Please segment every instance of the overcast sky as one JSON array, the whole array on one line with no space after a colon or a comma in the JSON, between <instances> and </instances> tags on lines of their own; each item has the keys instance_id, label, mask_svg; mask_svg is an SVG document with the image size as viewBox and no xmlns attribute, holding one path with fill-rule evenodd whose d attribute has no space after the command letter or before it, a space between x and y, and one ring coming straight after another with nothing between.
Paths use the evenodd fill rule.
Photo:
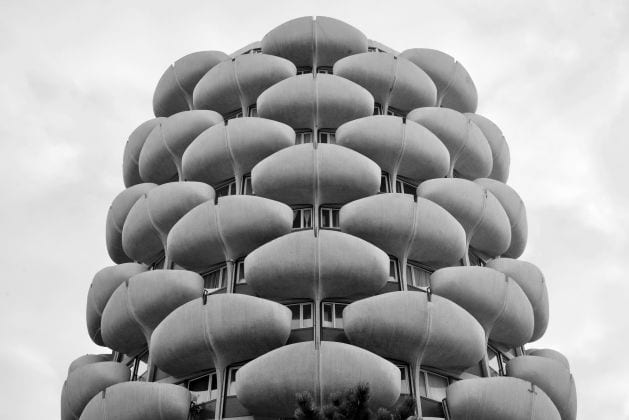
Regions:
<instances>
[{"instance_id":1,"label":"overcast sky","mask_svg":"<svg viewBox=\"0 0 629 420\"><path fill-rule=\"evenodd\" d=\"M528 347L549 347L562 351L570 360L577 385L580 419L629 419L629 359L623 354L629 345L629 282L625 273L629 251L629 189L627 185L629 142L629 1L405 1L236 1L133 1L54 1L0 0L0 144L2 191L0 259L4 268L0 298L0 406L6 419L58 419L60 392L70 362L82 354L104 351L91 342L85 329L86 293L95 272L112 263L106 254L104 232L106 212L112 199L123 189L121 169L123 148L128 134L140 123L151 117L153 88L168 65L185 54L202 50L220 50L230 53L251 42L286 20L306 15L325 15L347 21L373 39L399 50L415 47L437 48L455 57L468 69L479 91L479 112L500 125L511 148L512 163L509 184L519 192L527 206L530 232L525 259L539 266L547 278L551 309L550 326L544 338Z\"/></svg>"}]
</instances>

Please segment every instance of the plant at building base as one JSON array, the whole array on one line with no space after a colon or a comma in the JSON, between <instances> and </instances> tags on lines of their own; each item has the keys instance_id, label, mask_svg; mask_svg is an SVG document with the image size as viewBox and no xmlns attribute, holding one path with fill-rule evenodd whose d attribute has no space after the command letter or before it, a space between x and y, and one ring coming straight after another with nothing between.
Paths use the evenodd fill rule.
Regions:
<instances>
[{"instance_id":1,"label":"plant at building base","mask_svg":"<svg viewBox=\"0 0 629 420\"><path fill-rule=\"evenodd\" d=\"M406 397L394 407L392 412L385 408L379 408L375 415L368 405L370 397L369 383L359 383L356 387L348 389L342 392L330 394L329 399L331 403L322 407L317 407L311 394L308 392L296 393L297 408L294 415L297 420L408 420L416 420L415 414L416 404L416 400L412 397Z\"/></svg>"}]
</instances>

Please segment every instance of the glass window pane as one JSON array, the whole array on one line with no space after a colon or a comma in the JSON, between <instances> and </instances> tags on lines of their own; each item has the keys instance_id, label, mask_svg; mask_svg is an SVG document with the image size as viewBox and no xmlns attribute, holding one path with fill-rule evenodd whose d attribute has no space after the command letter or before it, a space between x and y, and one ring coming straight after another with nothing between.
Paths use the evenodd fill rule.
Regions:
<instances>
[{"instance_id":1,"label":"glass window pane","mask_svg":"<svg viewBox=\"0 0 629 420\"><path fill-rule=\"evenodd\" d=\"M415 284L413 282L413 271L411 266L407 264L406 267L406 278L407 284L411 285Z\"/></svg>"},{"instance_id":2,"label":"glass window pane","mask_svg":"<svg viewBox=\"0 0 629 420\"><path fill-rule=\"evenodd\" d=\"M410 383L409 378L408 370L407 366L397 366L400 370L401 378L401 394L404 395L410 395L411 393Z\"/></svg>"},{"instance_id":3,"label":"glass window pane","mask_svg":"<svg viewBox=\"0 0 629 420\"><path fill-rule=\"evenodd\" d=\"M500 371L500 367L497 355L493 350L489 349L487 350L488 360L488 365L491 377L492 376L499 376Z\"/></svg>"},{"instance_id":4,"label":"glass window pane","mask_svg":"<svg viewBox=\"0 0 629 420\"><path fill-rule=\"evenodd\" d=\"M332 227L337 228L341 227L340 226L339 216L340 212L338 209L335 209L331 211L332 213Z\"/></svg>"},{"instance_id":5,"label":"glass window pane","mask_svg":"<svg viewBox=\"0 0 629 420\"><path fill-rule=\"evenodd\" d=\"M301 318L300 313L300 309L301 305L288 305L288 307L291 311L292 315L291 325L291 329L301 328L300 327L300 320Z\"/></svg>"},{"instance_id":6,"label":"glass window pane","mask_svg":"<svg viewBox=\"0 0 629 420\"><path fill-rule=\"evenodd\" d=\"M346 306L347 305L340 304L336 304L334 305L335 313L335 319L334 324L335 328L343 328L343 311Z\"/></svg>"},{"instance_id":7,"label":"glass window pane","mask_svg":"<svg viewBox=\"0 0 629 420\"><path fill-rule=\"evenodd\" d=\"M382 193L387 193L389 192L388 179L388 175L383 173L381 176L381 180L380 191Z\"/></svg>"},{"instance_id":8,"label":"glass window pane","mask_svg":"<svg viewBox=\"0 0 629 420\"><path fill-rule=\"evenodd\" d=\"M192 401L197 404L209 401L209 375L205 375L199 378L188 381L188 388L192 395Z\"/></svg>"},{"instance_id":9,"label":"glass window pane","mask_svg":"<svg viewBox=\"0 0 629 420\"><path fill-rule=\"evenodd\" d=\"M438 401L442 401L446 396L446 389L448 385L448 379L440 375L433 374L431 373L427 373L428 387L428 398Z\"/></svg>"},{"instance_id":10,"label":"glass window pane","mask_svg":"<svg viewBox=\"0 0 629 420\"><path fill-rule=\"evenodd\" d=\"M425 382L426 380L424 371L420 371L418 387L419 387L419 396L422 396L427 397L426 386Z\"/></svg>"},{"instance_id":11,"label":"glass window pane","mask_svg":"<svg viewBox=\"0 0 629 420\"><path fill-rule=\"evenodd\" d=\"M251 195L253 194L252 187L252 181L250 176L245 176L243 180L243 194L247 195Z\"/></svg>"},{"instance_id":12,"label":"glass window pane","mask_svg":"<svg viewBox=\"0 0 629 420\"><path fill-rule=\"evenodd\" d=\"M302 211L300 210L293 210L293 229L297 229L301 228L301 223Z\"/></svg>"},{"instance_id":13,"label":"glass window pane","mask_svg":"<svg viewBox=\"0 0 629 420\"><path fill-rule=\"evenodd\" d=\"M236 375L238 368L230 368L229 373L229 379L227 392L227 396L235 396L237 392Z\"/></svg>"},{"instance_id":14,"label":"glass window pane","mask_svg":"<svg viewBox=\"0 0 629 420\"><path fill-rule=\"evenodd\" d=\"M306 304L302 304L303 318L303 327L305 328L309 328L313 326L312 313L312 304L308 303Z\"/></svg>"},{"instance_id":15,"label":"glass window pane","mask_svg":"<svg viewBox=\"0 0 629 420\"><path fill-rule=\"evenodd\" d=\"M321 208L321 227L329 227L330 225L330 220L329 213L328 209Z\"/></svg>"},{"instance_id":16,"label":"glass window pane","mask_svg":"<svg viewBox=\"0 0 629 420\"><path fill-rule=\"evenodd\" d=\"M218 397L218 389L217 376L215 373L211 374L210 373L211 383L209 399L210 400L216 400Z\"/></svg>"},{"instance_id":17,"label":"glass window pane","mask_svg":"<svg viewBox=\"0 0 629 420\"><path fill-rule=\"evenodd\" d=\"M323 319L322 326L324 327L331 328L333 327L332 316L332 305L330 304L323 304Z\"/></svg>"},{"instance_id":18,"label":"glass window pane","mask_svg":"<svg viewBox=\"0 0 629 420\"><path fill-rule=\"evenodd\" d=\"M391 281L398 282L398 276L397 261L393 259L390 259L390 276L389 281Z\"/></svg>"},{"instance_id":19,"label":"glass window pane","mask_svg":"<svg viewBox=\"0 0 629 420\"><path fill-rule=\"evenodd\" d=\"M239 284L244 284L246 283L244 275L245 275L244 265L244 261L239 261L236 266L236 283Z\"/></svg>"},{"instance_id":20,"label":"glass window pane","mask_svg":"<svg viewBox=\"0 0 629 420\"><path fill-rule=\"evenodd\" d=\"M312 209L304 209L303 212L303 227L306 228L311 228L312 226Z\"/></svg>"}]
</instances>

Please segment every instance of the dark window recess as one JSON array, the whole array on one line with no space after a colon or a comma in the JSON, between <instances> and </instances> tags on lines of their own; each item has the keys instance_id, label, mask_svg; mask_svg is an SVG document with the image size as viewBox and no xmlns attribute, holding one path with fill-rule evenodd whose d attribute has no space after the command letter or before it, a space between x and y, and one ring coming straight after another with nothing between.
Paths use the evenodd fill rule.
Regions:
<instances>
[{"instance_id":1,"label":"dark window recess","mask_svg":"<svg viewBox=\"0 0 629 420\"><path fill-rule=\"evenodd\" d=\"M373 115L382 115L382 108L380 104L376 103L375 102Z\"/></svg>"},{"instance_id":2,"label":"dark window recess","mask_svg":"<svg viewBox=\"0 0 629 420\"><path fill-rule=\"evenodd\" d=\"M390 272L388 281L394 283L399 283L399 277L400 279L399 271L399 267L398 260L394 257L390 257L390 262L389 264L390 268Z\"/></svg>"},{"instance_id":3,"label":"dark window recess","mask_svg":"<svg viewBox=\"0 0 629 420\"><path fill-rule=\"evenodd\" d=\"M313 226L312 216L313 212L312 207L302 207L298 208L293 208L293 230L307 229L311 229Z\"/></svg>"},{"instance_id":4,"label":"dark window recess","mask_svg":"<svg viewBox=\"0 0 629 420\"><path fill-rule=\"evenodd\" d=\"M317 68L317 73L324 74L333 74L333 68L328 66L320 66L318 67Z\"/></svg>"},{"instance_id":5,"label":"dark window recess","mask_svg":"<svg viewBox=\"0 0 629 420\"><path fill-rule=\"evenodd\" d=\"M312 67L307 66L303 66L301 67L297 67L297 71L296 74L299 75L308 74L312 73Z\"/></svg>"},{"instance_id":6,"label":"dark window recess","mask_svg":"<svg viewBox=\"0 0 629 420\"><path fill-rule=\"evenodd\" d=\"M327 302L322 304L322 322L321 324L323 328L330 328L343 329L343 309L348 305L343 303L333 303Z\"/></svg>"},{"instance_id":7,"label":"dark window recess","mask_svg":"<svg viewBox=\"0 0 629 420\"><path fill-rule=\"evenodd\" d=\"M406 265L406 281L408 286L425 290L430 286L430 276L434 270L431 268L422 264L410 261Z\"/></svg>"},{"instance_id":8,"label":"dark window recess","mask_svg":"<svg viewBox=\"0 0 629 420\"><path fill-rule=\"evenodd\" d=\"M488 365L490 376L506 376L506 363L508 362L509 358L496 349L489 347L487 349L488 361Z\"/></svg>"},{"instance_id":9,"label":"dark window recess","mask_svg":"<svg viewBox=\"0 0 629 420\"><path fill-rule=\"evenodd\" d=\"M235 179L230 179L220 184L216 187L215 188L216 197L220 197L232 195L236 195L237 191Z\"/></svg>"},{"instance_id":10,"label":"dark window recess","mask_svg":"<svg viewBox=\"0 0 629 420\"><path fill-rule=\"evenodd\" d=\"M313 328L313 312L312 303L308 302L304 303L301 303L285 305L291 310L292 316L291 325L291 329Z\"/></svg>"},{"instance_id":11,"label":"dark window recess","mask_svg":"<svg viewBox=\"0 0 629 420\"><path fill-rule=\"evenodd\" d=\"M164 269L165 261L165 255L163 252L155 261L150 264L149 269L150 270L159 270Z\"/></svg>"},{"instance_id":12,"label":"dark window recess","mask_svg":"<svg viewBox=\"0 0 629 420\"><path fill-rule=\"evenodd\" d=\"M388 193L390 192L389 183L389 177L388 173L383 171L381 174L380 194L381 193Z\"/></svg>"},{"instance_id":13,"label":"dark window recess","mask_svg":"<svg viewBox=\"0 0 629 420\"><path fill-rule=\"evenodd\" d=\"M297 129L299 130L295 130L296 135L295 140L295 144L301 144L312 143L313 141L313 134L312 130L306 129Z\"/></svg>"},{"instance_id":14,"label":"dark window recess","mask_svg":"<svg viewBox=\"0 0 629 420\"><path fill-rule=\"evenodd\" d=\"M446 389L450 383L450 379L446 376L431 372L421 369L420 372L418 387L419 387L419 396L424 397L431 400L440 402L446 398Z\"/></svg>"},{"instance_id":15,"label":"dark window recess","mask_svg":"<svg viewBox=\"0 0 629 420\"><path fill-rule=\"evenodd\" d=\"M482 267L486 266L486 261L476 252L472 249L469 249L468 253L469 263L472 266L478 266Z\"/></svg>"},{"instance_id":16,"label":"dark window recess","mask_svg":"<svg viewBox=\"0 0 629 420\"><path fill-rule=\"evenodd\" d=\"M254 48L250 50L249 49L248 53L253 54L262 54L262 49L260 48Z\"/></svg>"},{"instance_id":17,"label":"dark window recess","mask_svg":"<svg viewBox=\"0 0 629 420\"><path fill-rule=\"evenodd\" d=\"M251 117L257 117L258 115L257 111L257 107L254 105L253 105L249 107L248 112L248 116Z\"/></svg>"},{"instance_id":18,"label":"dark window recess","mask_svg":"<svg viewBox=\"0 0 629 420\"><path fill-rule=\"evenodd\" d=\"M202 274L204 281L204 287L207 291L211 293L215 291L227 287L227 266L224 264Z\"/></svg>"},{"instance_id":19,"label":"dark window recess","mask_svg":"<svg viewBox=\"0 0 629 420\"><path fill-rule=\"evenodd\" d=\"M396 365L400 369L401 383L401 390L400 395L412 395L412 391L409 366L405 365Z\"/></svg>"},{"instance_id":20,"label":"dark window recess","mask_svg":"<svg viewBox=\"0 0 629 420\"><path fill-rule=\"evenodd\" d=\"M331 207L320 207L320 218L319 227L323 229L336 229L336 230L340 229L340 220L339 222L340 209Z\"/></svg>"},{"instance_id":21,"label":"dark window recess","mask_svg":"<svg viewBox=\"0 0 629 420\"><path fill-rule=\"evenodd\" d=\"M235 279L234 283L237 285L244 284L246 284L245 275L245 270L244 261L245 260L241 259L235 262Z\"/></svg>"},{"instance_id":22,"label":"dark window recess","mask_svg":"<svg viewBox=\"0 0 629 420\"><path fill-rule=\"evenodd\" d=\"M334 144L336 143L335 134L335 130L330 130L322 129L318 131L318 142L321 143L330 144Z\"/></svg>"},{"instance_id":23,"label":"dark window recess","mask_svg":"<svg viewBox=\"0 0 629 420\"><path fill-rule=\"evenodd\" d=\"M240 367L232 367L228 369L227 378L227 387L225 395L223 414L223 418L244 417L252 415L248 411L237 399L237 392L236 373Z\"/></svg>"},{"instance_id":24,"label":"dark window recess","mask_svg":"<svg viewBox=\"0 0 629 420\"><path fill-rule=\"evenodd\" d=\"M399 193L409 194L414 196L416 194L417 186L417 185L409 181L399 177L396 180L396 192Z\"/></svg>"},{"instance_id":25,"label":"dark window recess","mask_svg":"<svg viewBox=\"0 0 629 420\"><path fill-rule=\"evenodd\" d=\"M149 374L148 367L148 363L147 365L149 355L147 350L145 350L129 361L127 365L130 369L131 373L130 380L133 381L147 381Z\"/></svg>"},{"instance_id":26,"label":"dark window recess","mask_svg":"<svg viewBox=\"0 0 629 420\"><path fill-rule=\"evenodd\" d=\"M236 109L238 110L234 110L224 115L224 119L227 120L233 119L235 118L239 118L243 117L243 114L242 109Z\"/></svg>"},{"instance_id":27,"label":"dark window recess","mask_svg":"<svg viewBox=\"0 0 629 420\"><path fill-rule=\"evenodd\" d=\"M252 179L250 174L248 174L243 176L242 181L242 194L245 195L253 195L252 183Z\"/></svg>"},{"instance_id":28,"label":"dark window recess","mask_svg":"<svg viewBox=\"0 0 629 420\"><path fill-rule=\"evenodd\" d=\"M406 114L402 111L389 106L387 110L387 115L400 117L404 117L405 115Z\"/></svg>"},{"instance_id":29,"label":"dark window recess","mask_svg":"<svg viewBox=\"0 0 629 420\"><path fill-rule=\"evenodd\" d=\"M212 420L215 418L216 406L216 401L218 397L218 383L216 373L212 372L183 382L181 385L185 386L191 393L191 402L195 405L191 411L191 419L196 420Z\"/></svg>"}]
</instances>

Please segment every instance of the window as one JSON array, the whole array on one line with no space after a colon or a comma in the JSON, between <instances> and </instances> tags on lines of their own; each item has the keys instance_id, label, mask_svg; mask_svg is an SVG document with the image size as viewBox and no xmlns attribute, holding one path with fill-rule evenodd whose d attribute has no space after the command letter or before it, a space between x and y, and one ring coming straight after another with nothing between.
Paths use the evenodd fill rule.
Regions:
<instances>
[{"instance_id":1,"label":"window","mask_svg":"<svg viewBox=\"0 0 629 420\"><path fill-rule=\"evenodd\" d=\"M313 141L313 135L312 130L308 129L298 129L294 131L296 132L295 144L301 144L312 143Z\"/></svg>"},{"instance_id":2,"label":"window","mask_svg":"<svg viewBox=\"0 0 629 420\"><path fill-rule=\"evenodd\" d=\"M248 174L243 176L242 181L242 194L245 195L253 195L252 182L251 174Z\"/></svg>"},{"instance_id":3,"label":"window","mask_svg":"<svg viewBox=\"0 0 629 420\"><path fill-rule=\"evenodd\" d=\"M293 209L293 230L307 229L311 229L313 227L312 216L312 207L301 207Z\"/></svg>"},{"instance_id":4,"label":"window","mask_svg":"<svg viewBox=\"0 0 629 420\"><path fill-rule=\"evenodd\" d=\"M323 229L340 229L340 225L339 218L340 209L336 208L328 207L320 207L320 220L319 227Z\"/></svg>"},{"instance_id":5,"label":"window","mask_svg":"<svg viewBox=\"0 0 629 420\"><path fill-rule=\"evenodd\" d=\"M368 52L377 52L378 49L375 47L368 47Z\"/></svg>"},{"instance_id":6,"label":"window","mask_svg":"<svg viewBox=\"0 0 629 420\"><path fill-rule=\"evenodd\" d=\"M383 114L382 110L382 106L380 104L376 103L374 105L374 110L373 115L381 115Z\"/></svg>"},{"instance_id":7,"label":"window","mask_svg":"<svg viewBox=\"0 0 629 420\"><path fill-rule=\"evenodd\" d=\"M312 68L308 66L303 66L301 67L297 67L297 71L296 74L299 75L307 74L312 73Z\"/></svg>"},{"instance_id":8,"label":"window","mask_svg":"<svg viewBox=\"0 0 629 420\"><path fill-rule=\"evenodd\" d=\"M148 381L148 364L147 364L149 353L148 355L148 350L145 350L129 361L127 364L131 371L130 381Z\"/></svg>"},{"instance_id":9,"label":"window","mask_svg":"<svg viewBox=\"0 0 629 420\"><path fill-rule=\"evenodd\" d=\"M229 368L228 373L228 381L226 393L226 396L236 396L237 394L236 374L240 366L236 367L233 367Z\"/></svg>"},{"instance_id":10,"label":"window","mask_svg":"<svg viewBox=\"0 0 629 420\"><path fill-rule=\"evenodd\" d=\"M508 361L510 359L499 351L491 347L487 348L488 363L488 367L490 376L506 376L506 364Z\"/></svg>"},{"instance_id":11,"label":"window","mask_svg":"<svg viewBox=\"0 0 629 420\"><path fill-rule=\"evenodd\" d=\"M322 314L322 328L332 328L343 329L343 310L348 304L336 303L323 303L322 306L323 309Z\"/></svg>"},{"instance_id":12,"label":"window","mask_svg":"<svg viewBox=\"0 0 629 420\"><path fill-rule=\"evenodd\" d=\"M450 382L448 377L421 369L420 372L418 387L419 387L419 395L432 400L441 402L442 400L446 398L446 389Z\"/></svg>"},{"instance_id":13,"label":"window","mask_svg":"<svg viewBox=\"0 0 629 420\"><path fill-rule=\"evenodd\" d=\"M390 282L399 283L399 265L397 259L394 257L390 257L390 272L388 281Z\"/></svg>"},{"instance_id":14,"label":"window","mask_svg":"<svg viewBox=\"0 0 629 420\"><path fill-rule=\"evenodd\" d=\"M216 400L218 396L218 389L217 374L213 372L185 381L183 384L190 392L192 397L192 402L198 405L207 402Z\"/></svg>"},{"instance_id":15,"label":"window","mask_svg":"<svg viewBox=\"0 0 629 420\"><path fill-rule=\"evenodd\" d=\"M151 270L160 270L164 268L165 260L165 255L162 251L162 253L155 261L151 263L148 269Z\"/></svg>"},{"instance_id":16,"label":"window","mask_svg":"<svg viewBox=\"0 0 629 420\"><path fill-rule=\"evenodd\" d=\"M256 105L251 105L248 110L248 116L251 117L258 117L257 109Z\"/></svg>"},{"instance_id":17,"label":"window","mask_svg":"<svg viewBox=\"0 0 629 420\"><path fill-rule=\"evenodd\" d=\"M433 271L432 269L426 266L416 263L409 261L406 265L406 278L407 286L411 286L416 288L425 289L430 286L430 276Z\"/></svg>"},{"instance_id":18,"label":"window","mask_svg":"<svg viewBox=\"0 0 629 420\"><path fill-rule=\"evenodd\" d=\"M208 292L212 292L227 287L227 268L226 264L223 264L218 267L211 270L201 275L203 276L204 282L204 287Z\"/></svg>"},{"instance_id":19,"label":"window","mask_svg":"<svg viewBox=\"0 0 629 420\"><path fill-rule=\"evenodd\" d=\"M335 130L330 130L322 129L318 131L318 143L334 144L336 143L335 136Z\"/></svg>"},{"instance_id":20,"label":"window","mask_svg":"<svg viewBox=\"0 0 629 420\"><path fill-rule=\"evenodd\" d=\"M262 49L260 48L254 48L250 50L246 53L253 54L262 54Z\"/></svg>"},{"instance_id":21,"label":"window","mask_svg":"<svg viewBox=\"0 0 629 420\"><path fill-rule=\"evenodd\" d=\"M413 183L398 176L396 180L396 192L399 193L409 194L414 196L416 193L417 187L418 186Z\"/></svg>"},{"instance_id":22,"label":"window","mask_svg":"<svg viewBox=\"0 0 629 420\"><path fill-rule=\"evenodd\" d=\"M387 110L387 115L393 116L404 117L405 113L400 110L394 108L389 106Z\"/></svg>"},{"instance_id":23,"label":"window","mask_svg":"<svg viewBox=\"0 0 629 420\"><path fill-rule=\"evenodd\" d=\"M222 418L231 418L240 417L238 418L246 417L253 418L249 412L237 399L237 391L236 374L240 366L229 367L227 374L227 386L225 394Z\"/></svg>"},{"instance_id":24,"label":"window","mask_svg":"<svg viewBox=\"0 0 629 420\"><path fill-rule=\"evenodd\" d=\"M220 197L232 195L236 195L237 191L236 187L236 183L234 179L233 178L231 179L226 181L220 184L216 187L215 188L216 197Z\"/></svg>"},{"instance_id":25,"label":"window","mask_svg":"<svg viewBox=\"0 0 629 420\"><path fill-rule=\"evenodd\" d=\"M308 302L306 303L302 303L286 305L290 310L292 314L291 329L312 328L313 326L312 303Z\"/></svg>"},{"instance_id":26,"label":"window","mask_svg":"<svg viewBox=\"0 0 629 420\"><path fill-rule=\"evenodd\" d=\"M409 369L407 365L396 365L400 369L401 383L401 390L400 395L412 395L411 381Z\"/></svg>"},{"instance_id":27,"label":"window","mask_svg":"<svg viewBox=\"0 0 629 420\"><path fill-rule=\"evenodd\" d=\"M486 266L486 261L477 253L473 250L469 249L468 253L468 257L470 266L479 266L483 267Z\"/></svg>"},{"instance_id":28,"label":"window","mask_svg":"<svg viewBox=\"0 0 629 420\"><path fill-rule=\"evenodd\" d=\"M381 193L386 193L390 192L389 185L389 177L388 173L383 171L381 174L380 194Z\"/></svg>"},{"instance_id":29,"label":"window","mask_svg":"<svg viewBox=\"0 0 629 420\"><path fill-rule=\"evenodd\" d=\"M317 67L317 73L324 74L333 74L333 68L328 66L319 66L321 67Z\"/></svg>"},{"instance_id":30,"label":"window","mask_svg":"<svg viewBox=\"0 0 629 420\"><path fill-rule=\"evenodd\" d=\"M244 259L241 259L235 262L235 280L234 282L236 285L241 284L246 284L245 276L245 272Z\"/></svg>"},{"instance_id":31,"label":"window","mask_svg":"<svg viewBox=\"0 0 629 420\"><path fill-rule=\"evenodd\" d=\"M224 120L228 120L236 118L240 118L244 116L243 115L242 109L238 109L227 113L224 116Z\"/></svg>"}]
</instances>

